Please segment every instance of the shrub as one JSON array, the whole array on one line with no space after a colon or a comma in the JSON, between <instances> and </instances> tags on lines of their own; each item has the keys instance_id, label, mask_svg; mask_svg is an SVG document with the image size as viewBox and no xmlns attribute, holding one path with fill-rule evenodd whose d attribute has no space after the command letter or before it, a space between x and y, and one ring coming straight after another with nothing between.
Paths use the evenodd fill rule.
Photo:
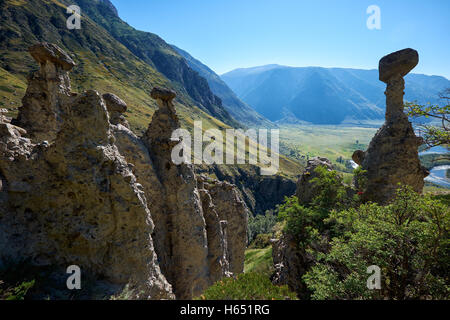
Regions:
<instances>
[{"instance_id":1,"label":"shrub","mask_svg":"<svg viewBox=\"0 0 450 320\"><path fill-rule=\"evenodd\" d=\"M317 166L314 171L319 175L311 180L311 182L314 186L315 189L320 190L318 195L311 202L310 206L314 207L318 210L328 210L337 208L347 204L348 200L347 197L347 193L345 187L342 182L342 177L337 171L333 170L329 171L325 166Z\"/></svg>"},{"instance_id":2,"label":"shrub","mask_svg":"<svg viewBox=\"0 0 450 320\"><path fill-rule=\"evenodd\" d=\"M270 233L266 234L258 234L253 242L250 244L249 249L263 249L271 245L270 239L271 241L272 237L272 234Z\"/></svg>"},{"instance_id":3,"label":"shrub","mask_svg":"<svg viewBox=\"0 0 450 320\"><path fill-rule=\"evenodd\" d=\"M366 299L370 298L391 299L449 299L449 289L447 273L450 267L449 254L450 250L449 231L450 224L448 207L440 201L418 195L408 187L402 187L397 192L396 197L389 206L381 206L371 203L362 205L357 209L351 209L332 213L328 219L339 225L345 232L331 241L331 250L327 253L316 253L319 261L303 278L308 287L313 292L312 299ZM368 290L366 284L368 276L366 268L374 264L381 268L382 290Z\"/></svg>"},{"instance_id":4,"label":"shrub","mask_svg":"<svg viewBox=\"0 0 450 320\"><path fill-rule=\"evenodd\" d=\"M248 223L248 243L252 243L256 238L260 234L270 234L277 221L277 218L273 211L268 210L265 215L258 215L254 217L250 217Z\"/></svg>"},{"instance_id":5,"label":"shrub","mask_svg":"<svg viewBox=\"0 0 450 320\"><path fill-rule=\"evenodd\" d=\"M24 300L28 292L35 284L35 280L27 281L25 281L21 283L14 287L6 287L6 286L3 281L0 280L0 300Z\"/></svg>"},{"instance_id":6,"label":"shrub","mask_svg":"<svg viewBox=\"0 0 450 320\"><path fill-rule=\"evenodd\" d=\"M323 221L328 215L328 211L318 210L300 205L297 197L294 196L285 200L287 201L280 207L279 214L279 219L285 221L284 232L294 236L299 246L304 249L314 241L318 241L320 231L324 229Z\"/></svg>"},{"instance_id":7,"label":"shrub","mask_svg":"<svg viewBox=\"0 0 450 320\"><path fill-rule=\"evenodd\" d=\"M273 285L268 277L259 273L251 272L241 274L234 278L226 278L219 281L208 289L197 299L210 300L292 300L296 299L296 295L294 293L290 292L287 286L277 286Z\"/></svg>"}]
</instances>

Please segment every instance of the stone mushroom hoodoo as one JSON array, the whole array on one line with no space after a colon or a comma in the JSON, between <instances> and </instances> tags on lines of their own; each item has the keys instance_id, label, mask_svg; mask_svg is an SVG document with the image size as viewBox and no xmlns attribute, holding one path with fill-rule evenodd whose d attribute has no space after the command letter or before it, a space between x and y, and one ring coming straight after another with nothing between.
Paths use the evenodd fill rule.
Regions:
<instances>
[{"instance_id":1,"label":"stone mushroom hoodoo","mask_svg":"<svg viewBox=\"0 0 450 320\"><path fill-rule=\"evenodd\" d=\"M175 165L171 160L171 150L175 142L171 138L172 131L181 128L173 101L177 94L167 89L154 88L150 96L157 101L159 107L143 137L139 137L131 131L125 117L127 106L123 100L111 93L101 95L94 90L77 93L71 92L69 70L76 65L63 50L54 44L40 43L30 47L29 52L41 67L28 78L28 87L17 119L12 120L4 115L7 111L0 108L0 267L6 262L30 261L32 265L54 267L59 280L65 283L66 269L69 265L78 265L84 274L93 276L92 285L102 289L103 295L116 294L128 286L134 299L191 299L200 295L207 287L220 279L243 271L248 210L234 185L196 175L192 166L187 164Z\"/></svg>"},{"instance_id":2,"label":"stone mushroom hoodoo","mask_svg":"<svg viewBox=\"0 0 450 320\"><path fill-rule=\"evenodd\" d=\"M364 200L385 203L393 197L399 183L410 186L417 192L422 192L424 184L424 179L428 174L427 170L421 166L418 154L418 147L423 143L423 139L415 135L412 125L403 111L404 107L403 100L405 84L404 77L418 64L419 58L417 51L409 48L389 54L381 59L379 65L379 79L387 84L386 94L386 118L385 122L375 135L366 151L356 150L352 159L366 171L367 183L363 195Z\"/></svg>"}]
</instances>

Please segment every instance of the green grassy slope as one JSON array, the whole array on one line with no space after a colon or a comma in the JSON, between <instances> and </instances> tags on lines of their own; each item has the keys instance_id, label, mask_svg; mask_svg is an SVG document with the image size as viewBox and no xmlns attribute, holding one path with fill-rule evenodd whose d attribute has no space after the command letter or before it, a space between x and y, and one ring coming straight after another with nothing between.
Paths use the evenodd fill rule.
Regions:
<instances>
[{"instance_id":1,"label":"green grassy slope","mask_svg":"<svg viewBox=\"0 0 450 320\"><path fill-rule=\"evenodd\" d=\"M177 94L175 105L183 127L192 130L194 121L202 120L204 130L211 128L228 129L232 124L234 128L241 128L240 124L229 118L224 108L213 103L214 97L210 90L206 81L188 67L184 59L180 56L158 36L135 30L119 19L110 8L101 6L99 0L72 2L82 5L82 30L70 30L66 28L66 6L70 2L65 0L0 0L0 107L10 110L9 116L15 116L27 86L26 78L29 72L39 67L26 51L29 46L40 41L54 42L71 55L77 65L71 72L72 86L73 91L79 92L93 88L101 93L113 92L126 101L129 107L125 115L136 133L142 133L147 127L156 108L156 102L148 95L154 86L161 86L175 90ZM280 162L280 174L292 178L302 170L301 164L282 156ZM107 30L86 14L91 14L96 20L101 22L103 9L114 22ZM249 175L254 174L255 170L249 166L239 166ZM229 167L231 174L237 170Z\"/></svg>"},{"instance_id":2,"label":"green grassy slope","mask_svg":"<svg viewBox=\"0 0 450 320\"><path fill-rule=\"evenodd\" d=\"M10 0L0 2L0 77L0 99L2 106L15 112L26 89L26 74L38 67L26 51L29 46L39 41L45 41L55 43L72 55L77 64L71 74L73 91L79 91L90 89L95 89L101 92L112 92L117 94L129 104L130 108L126 115L134 129L141 131L146 128L156 107L156 103L149 97L149 93L154 86L163 86L177 91L177 107L182 117L200 118L212 126L222 121L211 120L209 111L203 107L197 107L197 104L181 85L170 80L153 66L139 58L118 41L108 32L88 17L83 14L81 30L69 30L65 27L67 16L66 7L62 2L54 0L30 0L26 1ZM189 119L183 118L183 122L187 124Z\"/></svg>"}]
</instances>

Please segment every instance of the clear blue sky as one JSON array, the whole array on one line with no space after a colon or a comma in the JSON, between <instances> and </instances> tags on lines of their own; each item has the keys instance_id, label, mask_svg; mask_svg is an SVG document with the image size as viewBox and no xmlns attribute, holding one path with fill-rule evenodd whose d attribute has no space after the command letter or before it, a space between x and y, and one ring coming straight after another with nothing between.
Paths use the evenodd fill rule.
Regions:
<instances>
[{"instance_id":1,"label":"clear blue sky","mask_svg":"<svg viewBox=\"0 0 450 320\"><path fill-rule=\"evenodd\" d=\"M418 50L420 55L420 63L413 72L434 75L441 75L450 78L450 0L444 0L298 0L111 0L118 10L121 18L137 29L156 33L167 42L182 48L220 74L241 67L248 67L275 63L283 65L298 66L347 67L370 69L377 68L379 59L385 54L408 47ZM381 10L381 30L369 30L365 24L369 15L365 12L369 5L378 5Z\"/></svg>"}]
</instances>

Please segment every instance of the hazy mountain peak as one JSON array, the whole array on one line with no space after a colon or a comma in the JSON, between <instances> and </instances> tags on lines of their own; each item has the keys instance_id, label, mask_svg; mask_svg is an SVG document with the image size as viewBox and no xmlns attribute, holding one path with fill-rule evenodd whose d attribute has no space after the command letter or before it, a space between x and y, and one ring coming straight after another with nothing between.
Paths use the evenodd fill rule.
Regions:
<instances>
[{"instance_id":1,"label":"hazy mountain peak","mask_svg":"<svg viewBox=\"0 0 450 320\"><path fill-rule=\"evenodd\" d=\"M291 67L276 65L269 65L256 67L236 69L221 76L227 85L246 103L254 107L256 111L272 121L283 121L287 113L291 122L296 119L317 124L359 123L384 119L385 107L384 84L378 80L378 70L368 70L349 68L299 67ZM450 81L443 77L414 74L410 74L405 77L406 85L405 100L411 101L438 103L438 93L444 89L450 86Z\"/></svg>"}]
</instances>

